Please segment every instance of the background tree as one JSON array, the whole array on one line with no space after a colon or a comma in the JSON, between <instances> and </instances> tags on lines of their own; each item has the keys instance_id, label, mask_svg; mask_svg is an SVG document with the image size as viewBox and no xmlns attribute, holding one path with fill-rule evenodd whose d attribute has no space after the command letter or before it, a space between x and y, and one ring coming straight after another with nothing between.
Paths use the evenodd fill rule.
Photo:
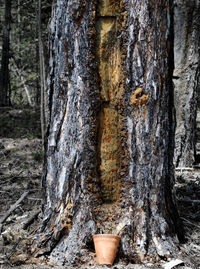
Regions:
<instances>
[{"instance_id":1,"label":"background tree","mask_svg":"<svg viewBox=\"0 0 200 269\"><path fill-rule=\"evenodd\" d=\"M175 97L176 119L177 125L175 138L175 165L179 167L192 167L194 163L198 161L195 155L199 154L200 148L200 135L197 131L197 127L200 128L197 124L196 120L197 116L197 112L199 112L199 103L198 101L200 94L199 76L200 72L199 60L200 54L199 55L200 39L200 1L176 0L174 9L174 22L175 20L174 29L175 33L174 38L174 51L175 59L174 57L175 65L174 73ZM197 149L197 154L195 153Z\"/></svg>"},{"instance_id":2,"label":"background tree","mask_svg":"<svg viewBox=\"0 0 200 269\"><path fill-rule=\"evenodd\" d=\"M43 226L40 234L30 249L35 257L45 254L50 255L50 260L57 263L75 263L91 260L90 251L93 233L106 232L119 233L121 237L120 256L132 261L153 260L171 255L175 249L176 233L181 233L177 212L172 197L173 171L172 167L173 153L173 89L172 84L173 62L173 20L171 14L172 1L129 0L119 1L62 1L58 0L54 2L50 31L50 72L48 81L49 93L50 122L47 142L45 172L43 184L46 191L46 199L43 215Z\"/></svg>"},{"instance_id":3,"label":"background tree","mask_svg":"<svg viewBox=\"0 0 200 269\"><path fill-rule=\"evenodd\" d=\"M41 117L40 115L41 123L41 128L42 140L44 143L44 138L46 130L47 112L46 113L47 107L47 98L46 81L45 62L44 48L42 35L42 31L41 16L42 16L41 11L41 0L39 0L38 3L37 21L38 23L38 41L39 55L39 59L40 79L40 87L41 85L40 94L40 109Z\"/></svg>"},{"instance_id":4,"label":"background tree","mask_svg":"<svg viewBox=\"0 0 200 269\"><path fill-rule=\"evenodd\" d=\"M22 106L26 105L33 106L35 105L35 94L37 87L38 74L36 72L37 70L38 58L36 58L36 41L37 37L36 32L36 19L34 5L33 1L25 1L18 0L13 3L12 14L13 22L12 20L11 35L12 39L11 46L11 61L10 65L11 83L11 101L13 105L18 105Z\"/></svg>"},{"instance_id":5,"label":"background tree","mask_svg":"<svg viewBox=\"0 0 200 269\"><path fill-rule=\"evenodd\" d=\"M10 34L11 14L11 0L5 0L5 13L4 26L3 33L2 52L1 64L0 81L0 106L8 106L10 103L10 94L9 90L10 82L9 68L10 50Z\"/></svg>"}]
</instances>

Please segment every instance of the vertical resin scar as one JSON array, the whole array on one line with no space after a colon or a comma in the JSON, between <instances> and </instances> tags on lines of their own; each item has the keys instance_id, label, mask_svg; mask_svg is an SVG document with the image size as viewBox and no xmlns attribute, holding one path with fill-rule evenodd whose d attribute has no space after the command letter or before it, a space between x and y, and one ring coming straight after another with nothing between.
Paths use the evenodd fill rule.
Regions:
<instances>
[{"instance_id":1,"label":"vertical resin scar","mask_svg":"<svg viewBox=\"0 0 200 269\"><path fill-rule=\"evenodd\" d=\"M120 159L121 153L121 125L122 118L119 112L119 106L123 91L123 83L122 58L120 48L120 41L119 37L121 29L120 20L120 1L112 0L100 0L98 6L97 12L98 16L96 23L97 39L97 55L99 63L100 88L101 104L101 109L99 117L99 137L98 141L99 159L99 170L101 186L102 196L104 202L112 202L117 200L119 196L121 182L120 177L120 169L121 163Z\"/></svg>"}]
</instances>

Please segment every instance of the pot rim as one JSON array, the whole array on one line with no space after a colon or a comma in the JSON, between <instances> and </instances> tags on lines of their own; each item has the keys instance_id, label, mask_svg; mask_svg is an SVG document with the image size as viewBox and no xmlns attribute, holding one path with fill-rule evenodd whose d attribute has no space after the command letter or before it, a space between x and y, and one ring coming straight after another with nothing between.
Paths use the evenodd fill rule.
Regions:
<instances>
[{"instance_id":1,"label":"pot rim","mask_svg":"<svg viewBox=\"0 0 200 269\"><path fill-rule=\"evenodd\" d=\"M103 237L101 238L105 237L116 238L120 239L120 236L119 235L109 234L97 234L93 235L93 239L94 238Z\"/></svg>"}]
</instances>

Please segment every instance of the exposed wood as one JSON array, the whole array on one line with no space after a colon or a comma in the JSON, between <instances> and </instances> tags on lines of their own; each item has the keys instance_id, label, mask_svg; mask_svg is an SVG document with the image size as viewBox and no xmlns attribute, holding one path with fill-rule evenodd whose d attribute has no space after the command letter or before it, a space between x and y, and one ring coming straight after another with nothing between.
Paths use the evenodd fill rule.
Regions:
<instances>
[{"instance_id":1,"label":"exposed wood","mask_svg":"<svg viewBox=\"0 0 200 269\"><path fill-rule=\"evenodd\" d=\"M14 203L16 204L13 204L10 208L0 220L0 233L1 233L4 221L10 216L10 215L20 204L27 196L29 193L29 191L25 191L27 192L24 192L20 198Z\"/></svg>"},{"instance_id":2,"label":"exposed wood","mask_svg":"<svg viewBox=\"0 0 200 269\"><path fill-rule=\"evenodd\" d=\"M102 196L103 200L109 202L115 201L119 198L119 194L121 182L120 178L121 168L121 161L123 154L121 143L121 136L123 123L122 120L123 117L120 111L120 100L122 99L124 91L123 81L124 79L123 75L121 41L117 38L118 32L121 32L121 25L119 13L120 7L120 0L118 4L107 1L107 2L100 1L99 7L97 9L98 16L96 21L97 49L96 53L97 53L99 69L100 83L100 93L101 105L99 113L98 159L98 167L97 167L100 177Z\"/></svg>"}]
</instances>

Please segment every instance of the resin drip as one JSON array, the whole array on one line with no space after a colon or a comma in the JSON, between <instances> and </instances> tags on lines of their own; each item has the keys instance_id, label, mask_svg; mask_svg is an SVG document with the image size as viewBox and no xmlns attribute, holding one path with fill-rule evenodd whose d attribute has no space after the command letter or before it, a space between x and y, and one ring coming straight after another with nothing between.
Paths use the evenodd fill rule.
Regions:
<instances>
[{"instance_id":1,"label":"resin drip","mask_svg":"<svg viewBox=\"0 0 200 269\"><path fill-rule=\"evenodd\" d=\"M97 33L97 54L99 62L99 73L101 84L101 109L99 118L100 122L99 138L98 145L100 158L99 167L102 195L104 202L112 202L117 200L119 196L121 182L120 177L120 170L121 162L120 158L121 154L121 136L122 118L119 112L119 105L124 90L122 81L123 81L122 63L120 47L120 40L117 38L120 33L120 29L121 29L119 16L120 6L120 1L112 0L100 0L98 6L98 17L96 25Z\"/></svg>"}]
</instances>

